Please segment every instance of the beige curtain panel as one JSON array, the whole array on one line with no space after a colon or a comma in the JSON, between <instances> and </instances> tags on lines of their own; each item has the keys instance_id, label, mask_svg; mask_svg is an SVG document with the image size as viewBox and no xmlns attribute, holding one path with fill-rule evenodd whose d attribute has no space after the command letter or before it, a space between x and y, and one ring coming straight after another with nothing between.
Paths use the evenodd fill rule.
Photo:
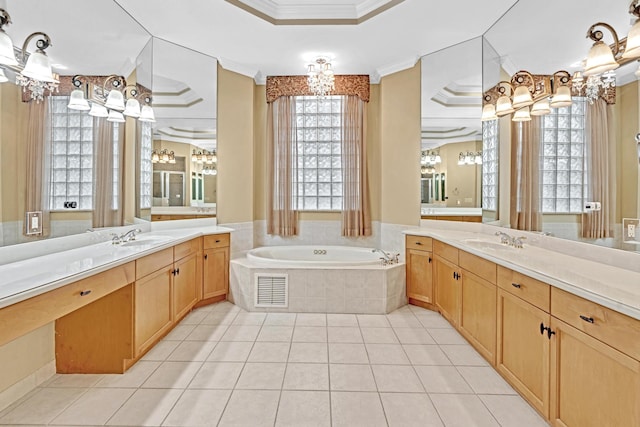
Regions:
<instances>
[{"instance_id":1,"label":"beige curtain panel","mask_svg":"<svg viewBox=\"0 0 640 427\"><path fill-rule=\"evenodd\" d=\"M586 118L587 122L587 131L585 136L587 140L586 167L589 175L587 201L601 202L601 210L582 213L582 237L592 239L613 237L613 231L616 215L616 179L614 174L616 161L615 148L615 128L614 107L599 97L594 103L587 106Z\"/></svg>"},{"instance_id":2,"label":"beige curtain panel","mask_svg":"<svg viewBox=\"0 0 640 427\"><path fill-rule=\"evenodd\" d=\"M116 135L114 135L114 125L103 118L94 118L94 130L93 134L94 144L94 182L93 205L93 227L107 227L123 225L124 217L122 206L123 184L123 171L124 125L120 124ZM114 136L117 137L117 145L114 144Z\"/></svg>"},{"instance_id":3,"label":"beige curtain panel","mask_svg":"<svg viewBox=\"0 0 640 427\"><path fill-rule=\"evenodd\" d=\"M296 135L297 131L295 117L295 98L291 96L283 96L268 104L267 123L267 234L283 236L294 236L298 234L298 212L296 207L297 195L297 189L294 183L297 179L297 146Z\"/></svg>"},{"instance_id":4,"label":"beige curtain panel","mask_svg":"<svg viewBox=\"0 0 640 427\"><path fill-rule=\"evenodd\" d=\"M542 227L540 170L540 117L533 116L530 122L512 122L511 135L511 183L510 216L511 228L530 231L540 231Z\"/></svg>"},{"instance_id":5,"label":"beige curtain panel","mask_svg":"<svg viewBox=\"0 0 640 427\"><path fill-rule=\"evenodd\" d=\"M342 151L343 201L342 220L342 235L351 237L362 236L368 236L372 235L368 175L367 164L366 127L367 108L365 102L355 96L346 96L343 102Z\"/></svg>"},{"instance_id":6,"label":"beige curtain panel","mask_svg":"<svg viewBox=\"0 0 640 427\"><path fill-rule=\"evenodd\" d=\"M50 181L50 162L49 153L51 131L49 109L49 97L43 102L29 102L28 107L28 124L26 132L26 148L27 152L26 177L25 206L26 212L41 211L43 232L41 236L48 236L50 232L50 211L49 207ZM26 223L23 231L26 232Z\"/></svg>"}]
</instances>

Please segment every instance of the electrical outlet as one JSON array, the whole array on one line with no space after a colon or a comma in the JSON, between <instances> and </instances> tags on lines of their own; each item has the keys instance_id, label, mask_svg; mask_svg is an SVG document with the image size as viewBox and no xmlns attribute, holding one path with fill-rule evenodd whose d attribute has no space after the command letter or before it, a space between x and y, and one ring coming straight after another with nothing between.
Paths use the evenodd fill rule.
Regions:
<instances>
[{"instance_id":1,"label":"electrical outlet","mask_svg":"<svg viewBox=\"0 0 640 427\"><path fill-rule=\"evenodd\" d=\"M623 218L622 223L622 237L623 243L630 244L640 245L640 218Z\"/></svg>"},{"instance_id":2,"label":"electrical outlet","mask_svg":"<svg viewBox=\"0 0 640 427\"><path fill-rule=\"evenodd\" d=\"M627 227L627 237L631 238L635 238L636 232L635 224L628 224Z\"/></svg>"}]
</instances>

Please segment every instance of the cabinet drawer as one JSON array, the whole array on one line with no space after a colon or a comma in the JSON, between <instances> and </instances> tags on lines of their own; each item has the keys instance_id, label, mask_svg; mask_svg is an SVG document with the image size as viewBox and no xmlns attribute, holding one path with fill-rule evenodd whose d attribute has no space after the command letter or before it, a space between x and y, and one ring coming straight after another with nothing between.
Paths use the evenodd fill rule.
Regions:
<instances>
[{"instance_id":1,"label":"cabinet drawer","mask_svg":"<svg viewBox=\"0 0 640 427\"><path fill-rule=\"evenodd\" d=\"M136 280L137 280L149 274L173 263L173 248L168 248L152 254L138 259L135 261L136 265Z\"/></svg>"},{"instance_id":2,"label":"cabinet drawer","mask_svg":"<svg viewBox=\"0 0 640 427\"><path fill-rule=\"evenodd\" d=\"M437 240L433 240L433 250L434 254L439 256L449 261L454 264L458 265L458 249L454 247L441 242Z\"/></svg>"},{"instance_id":3,"label":"cabinet drawer","mask_svg":"<svg viewBox=\"0 0 640 427\"><path fill-rule=\"evenodd\" d=\"M201 249L202 239L200 238L196 238L189 241L181 243L175 246L174 247L174 252L173 256L176 261L192 254L197 253Z\"/></svg>"},{"instance_id":4,"label":"cabinet drawer","mask_svg":"<svg viewBox=\"0 0 640 427\"><path fill-rule=\"evenodd\" d=\"M230 245L230 236L229 232L224 234L220 234L210 235L204 236L204 247L205 249L221 247L226 247Z\"/></svg>"},{"instance_id":5,"label":"cabinet drawer","mask_svg":"<svg viewBox=\"0 0 640 427\"><path fill-rule=\"evenodd\" d=\"M550 297L551 287L547 284L501 266L498 266L497 271L498 276L497 283L499 287L512 294L517 296L548 313L550 310Z\"/></svg>"},{"instance_id":6,"label":"cabinet drawer","mask_svg":"<svg viewBox=\"0 0 640 427\"><path fill-rule=\"evenodd\" d=\"M595 303L556 288L551 288L551 314L555 317L626 354L640 361L640 321Z\"/></svg>"},{"instance_id":7,"label":"cabinet drawer","mask_svg":"<svg viewBox=\"0 0 640 427\"><path fill-rule=\"evenodd\" d=\"M464 269L484 279L493 284L496 284L496 264L492 262L461 250L459 252L459 266Z\"/></svg>"},{"instance_id":8,"label":"cabinet drawer","mask_svg":"<svg viewBox=\"0 0 640 427\"><path fill-rule=\"evenodd\" d=\"M423 236L406 235L406 250L411 249L427 251L432 251L432 238Z\"/></svg>"}]
</instances>

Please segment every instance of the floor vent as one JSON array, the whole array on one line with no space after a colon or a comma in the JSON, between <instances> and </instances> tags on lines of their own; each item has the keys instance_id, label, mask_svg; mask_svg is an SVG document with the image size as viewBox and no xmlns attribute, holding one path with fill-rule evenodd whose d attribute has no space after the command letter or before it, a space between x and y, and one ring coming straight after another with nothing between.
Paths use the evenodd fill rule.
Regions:
<instances>
[{"instance_id":1,"label":"floor vent","mask_svg":"<svg viewBox=\"0 0 640 427\"><path fill-rule=\"evenodd\" d=\"M254 307L267 307L288 308L288 274L255 274L255 298Z\"/></svg>"}]
</instances>

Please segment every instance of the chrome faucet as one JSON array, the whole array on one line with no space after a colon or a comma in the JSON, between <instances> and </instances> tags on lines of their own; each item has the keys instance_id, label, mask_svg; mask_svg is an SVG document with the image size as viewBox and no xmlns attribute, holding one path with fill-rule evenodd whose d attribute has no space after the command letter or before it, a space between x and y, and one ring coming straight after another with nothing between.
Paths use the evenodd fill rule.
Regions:
<instances>
[{"instance_id":1,"label":"chrome faucet","mask_svg":"<svg viewBox=\"0 0 640 427\"><path fill-rule=\"evenodd\" d=\"M511 238L511 242L510 243L513 247L518 248L523 248L523 240L525 240L527 238L523 236L519 236L521 237L517 237Z\"/></svg>"},{"instance_id":2,"label":"chrome faucet","mask_svg":"<svg viewBox=\"0 0 640 427\"><path fill-rule=\"evenodd\" d=\"M390 254L385 251L378 248L372 249L372 253L379 252L384 256L380 258L381 260L383 265L395 264L399 263L399 255L401 254Z\"/></svg>"},{"instance_id":3,"label":"chrome faucet","mask_svg":"<svg viewBox=\"0 0 640 427\"><path fill-rule=\"evenodd\" d=\"M495 234L496 236L500 236L500 242L503 244L511 244L512 240L512 237L505 233L501 231L497 231Z\"/></svg>"},{"instance_id":4,"label":"chrome faucet","mask_svg":"<svg viewBox=\"0 0 640 427\"><path fill-rule=\"evenodd\" d=\"M143 231L140 229L133 229L120 236L121 241L124 242L135 240L136 234L136 233L140 233Z\"/></svg>"}]
</instances>

